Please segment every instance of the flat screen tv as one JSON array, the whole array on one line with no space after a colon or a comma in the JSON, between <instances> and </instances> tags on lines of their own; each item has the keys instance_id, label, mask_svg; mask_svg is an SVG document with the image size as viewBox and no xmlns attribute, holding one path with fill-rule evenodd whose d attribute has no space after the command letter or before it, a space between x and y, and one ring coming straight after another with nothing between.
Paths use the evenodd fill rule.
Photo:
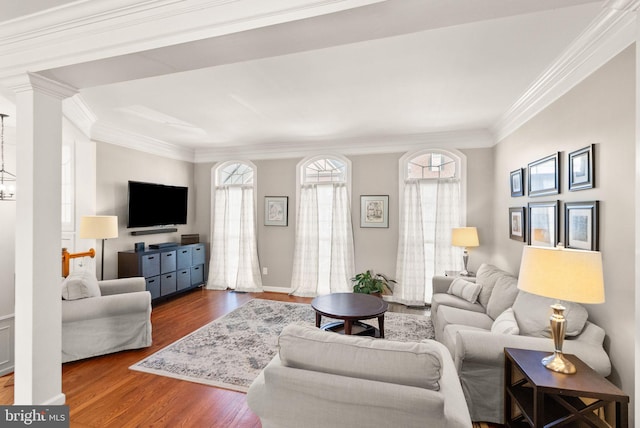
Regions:
<instances>
[{"instance_id":1,"label":"flat screen tv","mask_svg":"<svg viewBox=\"0 0 640 428\"><path fill-rule=\"evenodd\" d=\"M128 228L185 224L187 223L187 211L188 187L174 186L134 181L128 181Z\"/></svg>"}]
</instances>

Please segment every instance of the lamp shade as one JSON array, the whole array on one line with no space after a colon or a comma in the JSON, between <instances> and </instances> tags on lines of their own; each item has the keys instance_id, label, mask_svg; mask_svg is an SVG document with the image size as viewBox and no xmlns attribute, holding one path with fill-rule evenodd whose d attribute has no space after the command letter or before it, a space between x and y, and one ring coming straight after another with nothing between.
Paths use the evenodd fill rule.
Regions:
<instances>
[{"instance_id":1,"label":"lamp shade","mask_svg":"<svg viewBox=\"0 0 640 428\"><path fill-rule=\"evenodd\" d=\"M460 228L453 228L451 238L453 246L464 247L475 247L479 246L479 241L476 227L462 227Z\"/></svg>"},{"instance_id":2,"label":"lamp shade","mask_svg":"<svg viewBox=\"0 0 640 428\"><path fill-rule=\"evenodd\" d=\"M106 239L118 237L118 220L117 216L83 216L80 221L80 229L79 234L81 239Z\"/></svg>"},{"instance_id":3,"label":"lamp shade","mask_svg":"<svg viewBox=\"0 0 640 428\"><path fill-rule=\"evenodd\" d=\"M605 301L601 252L564 249L527 246L523 250L518 282L518 289L534 294L566 301L590 304L601 303Z\"/></svg>"}]
</instances>

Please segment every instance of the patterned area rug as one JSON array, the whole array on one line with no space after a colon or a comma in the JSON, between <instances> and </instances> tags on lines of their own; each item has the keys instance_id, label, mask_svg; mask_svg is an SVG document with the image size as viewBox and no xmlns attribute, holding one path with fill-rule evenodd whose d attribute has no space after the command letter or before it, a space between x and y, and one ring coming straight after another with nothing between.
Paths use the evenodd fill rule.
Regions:
<instances>
[{"instance_id":1,"label":"patterned area rug","mask_svg":"<svg viewBox=\"0 0 640 428\"><path fill-rule=\"evenodd\" d=\"M302 323L315 326L315 313L309 304L291 303L257 299L253 299L226 315L208 324L130 367L130 369L244 392L277 352L277 339L283 328L290 323ZM387 340L408 341L417 341L428 338L434 338L431 320L425 316L386 312L385 317L385 336ZM377 318L365 321L377 328ZM333 320L323 317L322 324Z\"/></svg>"}]
</instances>

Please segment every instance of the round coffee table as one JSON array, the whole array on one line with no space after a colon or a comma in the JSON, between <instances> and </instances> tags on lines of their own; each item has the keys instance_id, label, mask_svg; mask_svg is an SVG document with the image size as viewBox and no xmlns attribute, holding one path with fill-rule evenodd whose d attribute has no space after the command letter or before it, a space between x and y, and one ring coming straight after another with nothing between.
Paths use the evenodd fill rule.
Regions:
<instances>
[{"instance_id":1,"label":"round coffee table","mask_svg":"<svg viewBox=\"0 0 640 428\"><path fill-rule=\"evenodd\" d=\"M384 314L388 308L388 303L378 297L366 294L356 293L334 293L315 297L310 304L316 313L316 326L324 330L337 331L344 331L345 335L358 334L384 338ZM378 318L379 329L359 321L373 318ZM323 315L327 317L342 320L337 322L332 322L321 327L321 318ZM354 326L359 327L354 331Z\"/></svg>"}]
</instances>

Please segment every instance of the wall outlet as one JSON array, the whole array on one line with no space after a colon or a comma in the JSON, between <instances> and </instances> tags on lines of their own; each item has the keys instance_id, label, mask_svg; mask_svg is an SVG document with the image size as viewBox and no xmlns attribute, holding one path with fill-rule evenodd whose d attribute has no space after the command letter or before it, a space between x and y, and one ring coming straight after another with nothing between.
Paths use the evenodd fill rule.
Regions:
<instances>
[{"instance_id":1,"label":"wall outlet","mask_svg":"<svg viewBox=\"0 0 640 428\"><path fill-rule=\"evenodd\" d=\"M262 270L262 274L264 275L268 275L268 269L267 267L263 267Z\"/></svg>"}]
</instances>

